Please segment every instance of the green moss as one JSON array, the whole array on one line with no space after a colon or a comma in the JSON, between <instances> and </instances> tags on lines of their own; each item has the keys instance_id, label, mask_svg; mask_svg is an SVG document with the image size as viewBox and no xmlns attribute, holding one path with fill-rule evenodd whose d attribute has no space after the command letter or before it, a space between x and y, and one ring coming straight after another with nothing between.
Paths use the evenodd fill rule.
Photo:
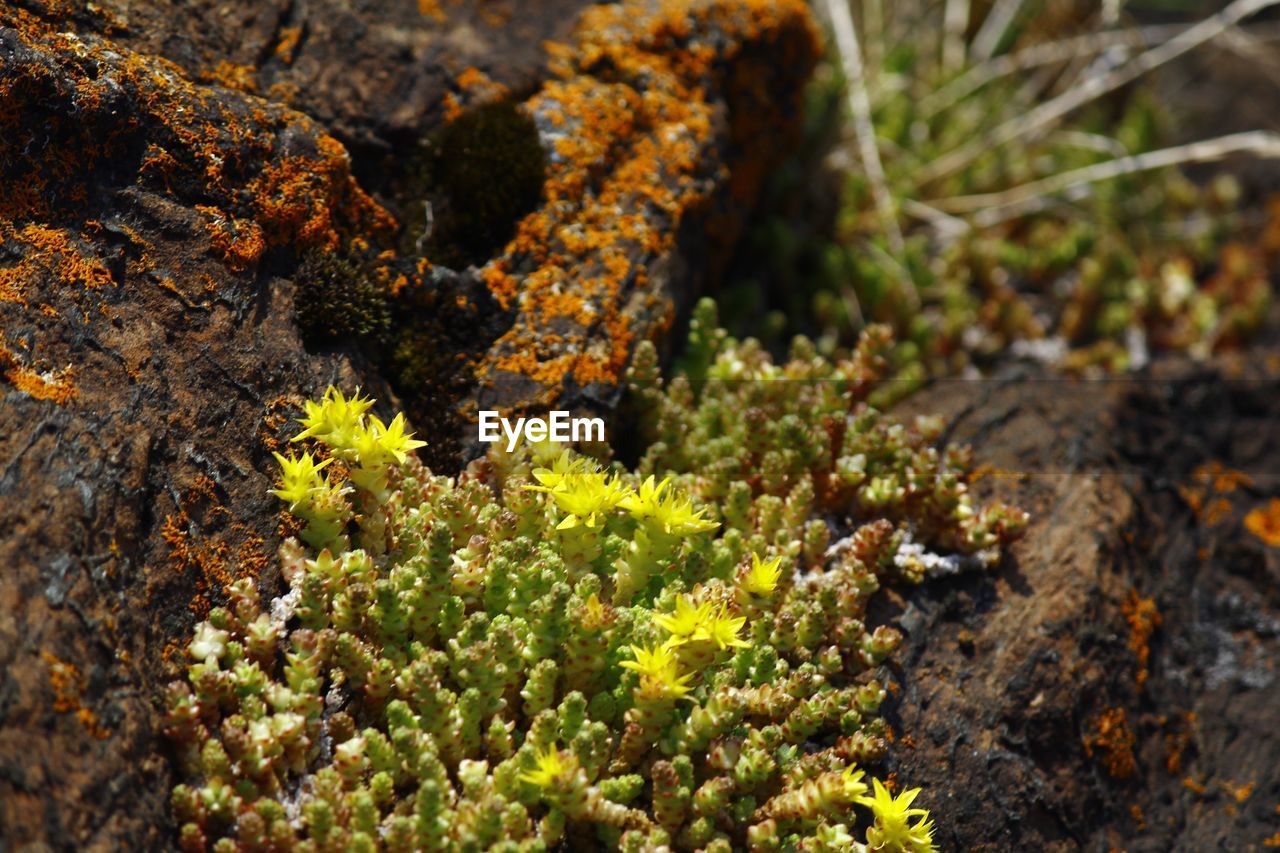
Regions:
<instances>
[{"instance_id":1,"label":"green moss","mask_svg":"<svg viewBox=\"0 0 1280 853\"><path fill-rule=\"evenodd\" d=\"M440 375L442 365L437 340L430 331L406 331L397 341L392 354L392 373L399 387L416 388L430 387L433 379Z\"/></svg>"},{"instance_id":2,"label":"green moss","mask_svg":"<svg viewBox=\"0 0 1280 853\"><path fill-rule=\"evenodd\" d=\"M427 226L421 202L431 202L433 225L426 252L433 262L457 268L482 263L514 236L516 223L540 203L548 164L535 123L516 103L501 101L474 108L449 123L430 139L410 171L414 183L421 188L423 198L407 202L405 238L415 242Z\"/></svg>"},{"instance_id":3,"label":"green moss","mask_svg":"<svg viewBox=\"0 0 1280 853\"><path fill-rule=\"evenodd\" d=\"M314 251L305 256L296 274L295 317L307 343L314 345L349 340L367 341L380 339L390 331L392 315L386 286L378 276L374 265L370 262L325 251Z\"/></svg>"}]
</instances>

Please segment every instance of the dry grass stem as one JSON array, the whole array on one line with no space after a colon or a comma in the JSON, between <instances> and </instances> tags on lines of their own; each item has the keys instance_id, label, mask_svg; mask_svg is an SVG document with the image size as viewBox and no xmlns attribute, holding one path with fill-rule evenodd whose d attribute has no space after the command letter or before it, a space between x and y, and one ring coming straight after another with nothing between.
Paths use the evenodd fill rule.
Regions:
<instances>
[{"instance_id":1,"label":"dry grass stem","mask_svg":"<svg viewBox=\"0 0 1280 853\"><path fill-rule=\"evenodd\" d=\"M860 156L890 248L896 260L904 255L905 247L897 212L882 164L865 79L860 45L847 0L823 0L834 35L846 77L848 101ZM918 305L918 296L913 283L907 275L903 283L906 292Z\"/></svg>"},{"instance_id":2,"label":"dry grass stem","mask_svg":"<svg viewBox=\"0 0 1280 853\"><path fill-rule=\"evenodd\" d=\"M1249 131L1124 157L1057 174L1003 191L935 200L931 206L950 215L972 214L968 220L974 227L987 227L1041 209L1056 196L1077 200L1087 197L1097 183L1132 174L1191 163L1209 162L1240 154L1280 159L1280 134L1267 131Z\"/></svg>"},{"instance_id":3,"label":"dry grass stem","mask_svg":"<svg viewBox=\"0 0 1280 853\"><path fill-rule=\"evenodd\" d=\"M990 131L951 151L926 166L919 176L919 185L925 185L962 169L986 152L1020 137L1042 130L1078 108L1189 52L1264 9L1279 4L1280 0L1236 0L1220 12L1203 20L1106 74L1090 78L1079 85L1019 116L1002 123Z\"/></svg>"}]
</instances>

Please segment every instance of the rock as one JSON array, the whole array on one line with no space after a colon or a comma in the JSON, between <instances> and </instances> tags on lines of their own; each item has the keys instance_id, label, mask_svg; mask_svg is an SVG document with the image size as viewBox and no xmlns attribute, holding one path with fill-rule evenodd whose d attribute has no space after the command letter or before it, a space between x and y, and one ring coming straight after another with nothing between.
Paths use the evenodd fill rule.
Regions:
<instances>
[{"instance_id":1,"label":"rock","mask_svg":"<svg viewBox=\"0 0 1280 853\"><path fill-rule=\"evenodd\" d=\"M1032 512L1032 526L996 573L930 581L910 595L909 606L926 615L927 629L913 633L897 664L894 711L900 736L890 765L904 784L924 787L921 802L938 814L940 850L1165 850L1252 849L1277 830L1280 684L1274 665L1280 646L1280 550L1247 529L1250 513L1266 511L1280 456L1272 436L1280 379L1273 360L1270 373L1255 365L1247 382L1237 378L1239 367L1164 363L1133 381L1075 382L1029 377L984 385L977 394L969 382L946 383L912 401L911 407L952 416L952 439L974 443L976 460L988 466L983 488Z\"/></svg>"},{"instance_id":2,"label":"rock","mask_svg":"<svg viewBox=\"0 0 1280 853\"><path fill-rule=\"evenodd\" d=\"M638 15L627 5L600 6L583 15L572 50L560 52L552 67L554 79L527 103L552 153L546 191L549 203L520 221L515 239L478 273L502 306L517 309L513 322L476 365L477 405L484 408L596 402L611 405L616 399L621 374L637 341L671 327L678 313L677 297L687 302L698 288L679 286L701 265L723 263L757 188L761 168L777 156L777 138L759 121L781 103L783 122L797 118L793 101L788 115L786 93L795 91L815 61L813 34L803 8L793 3L656 4L652 13Z\"/></svg>"},{"instance_id":3,"label":"rock","mask_svg":"<svg viewBox=\"0 0 1280 853\"><path fill-rule=\"evenodd\" d=\"M338 378L374 383L352 357L307 354L294 328L285 255L305 246L332 247L354 236L389 232L392 220L354 183L345 150L315 122L282 106L188 82L177 68L91 35L77 36L19 19L0 31L0 152L5 190L0 203L0 362L5 380L0 406L0 550L8 567L0 587L0 662L3 723L0 727L0 837L13 846L157 848L170 843L165 791L171 784L154 717L156 691L176 665L175 645L231 578L264 571L276 507L265 476L271 439L291 396Z\"/></svg>"},{"instance_id":4,"label":"rock","mask_svg":"<svg viewBox=\"0 0 1280 853\"><path fill-rule=\"evenodd\" d=\"M470 401L505 407L611 405L634 343L663 335L734 240L737 214L785 142L800 86L817 53L813 27L800 1L716 0L600 7L584 2L421 3L418 11L376 3L199 3L113 0L82 6L34 1L0 8L0 520L5 571L0 582L0 837L6 847L161 849L174 844L167 800L173 781L158 723L158 692L178 673L190 629L240 576L275 590L276 505L268 473L298 402L334 381L408 408L432 445L432 464L457 466L468 438ZM513 240L469 271L430 266L398 223L432 188L406 184L404 170L443 121L502 98L524 103L550 153L548 192L534 211L512 218ZM353 340L305 341L294 319L301 272L316 257L333 257L367 271L377 286L355 289L371 318L395 317L393 337L363 340L378 322L338 324ZM544 37L566 44L543 51Z\"/></svg>"},{"instance_id":5,"label":"rock","mask_svg":"<svg viewBox=\"0 0 1280 853\"><path fill-rule=\"evenodd\" d=\"M162 57L180 66L192 79L257 94L310 115L364 159L389 154L440 126L481 88L528 94L540 84L546 73L545 41L565 41L589 0L424 0L420 2L249 0L183 2L179 0L105 0L77 18L77 23L139 53ZM61 4L48 3L46 16L59 21Z\"/></svg>"}]
</instances>

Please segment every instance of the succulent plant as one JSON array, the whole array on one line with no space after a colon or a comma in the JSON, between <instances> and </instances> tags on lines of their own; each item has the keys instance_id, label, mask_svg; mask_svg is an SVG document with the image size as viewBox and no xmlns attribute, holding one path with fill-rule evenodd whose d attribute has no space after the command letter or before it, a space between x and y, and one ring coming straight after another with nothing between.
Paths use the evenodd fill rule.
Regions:
<instances>
[{"instance_id":1,"label":"succulent plant","mask_svg":"<svg viewBox=\"0 0 1280 853\"><path fill-rule=\"evenodd\" d=\"M978 506L967 490L965 452L935 450L938 423L900 423L866 404L879 386L888 337L870 329L852 359L830 364L800 340L786 364L717 330L713 305L698 306L686 369L664 382L652 347L642 346L630 377L647 447L635 471L549 442L491 451L454 478L431 473L412 454L419 445L399 415L388 423L371 414L373 401L333 389L305 406L297 453L279 458L279 496L306 527L279 547L287 592L266 602L250 580L238 582L193 634L187 680L171 685L167 729L177 747L184 779L172 796L183 849L373 850L594 848L931 851L933 826L911 790L894 797L873 773L888 748L876 670L901 640L892 626L868 624L867 603L883 584L921 580L920 544L994 561L1026 517L1002 505Z\"/></svg>"}]
</instances>

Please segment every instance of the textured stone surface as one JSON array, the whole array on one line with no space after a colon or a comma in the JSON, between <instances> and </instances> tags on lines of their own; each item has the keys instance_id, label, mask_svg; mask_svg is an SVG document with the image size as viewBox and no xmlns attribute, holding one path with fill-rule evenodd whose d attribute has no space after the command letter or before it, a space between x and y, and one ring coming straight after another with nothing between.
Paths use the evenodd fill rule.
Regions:
<instances>
[{"instance_id":1,"label":"textured stone surface","mask_svg":"<svg viewBox=\"0 0 1280 853\"><path fill-rule=\"evenodd\" d=\"M974 443L976 460L991 466L983 488L1032 512L1032 526L997 573L936 580L918 589L898 607L910 638L900 662L895 712L901 736L893 767L941 817L938 839L946 850L1256 850L1280 828L1280 731L1276 725L1280 686L1275 664L1280 638L1280 552L1244 526L1250 513L1266 508L1280 485L1280 453L1273 440L1280 382L1273 360L1255 355L1244 380L1238 364L1208 368L1173 362L1134 380L1087 382L1030 378L991 383L947 382L912 401L912 407L949 414L955 439Z\"/></svg>"}]
</instances>

